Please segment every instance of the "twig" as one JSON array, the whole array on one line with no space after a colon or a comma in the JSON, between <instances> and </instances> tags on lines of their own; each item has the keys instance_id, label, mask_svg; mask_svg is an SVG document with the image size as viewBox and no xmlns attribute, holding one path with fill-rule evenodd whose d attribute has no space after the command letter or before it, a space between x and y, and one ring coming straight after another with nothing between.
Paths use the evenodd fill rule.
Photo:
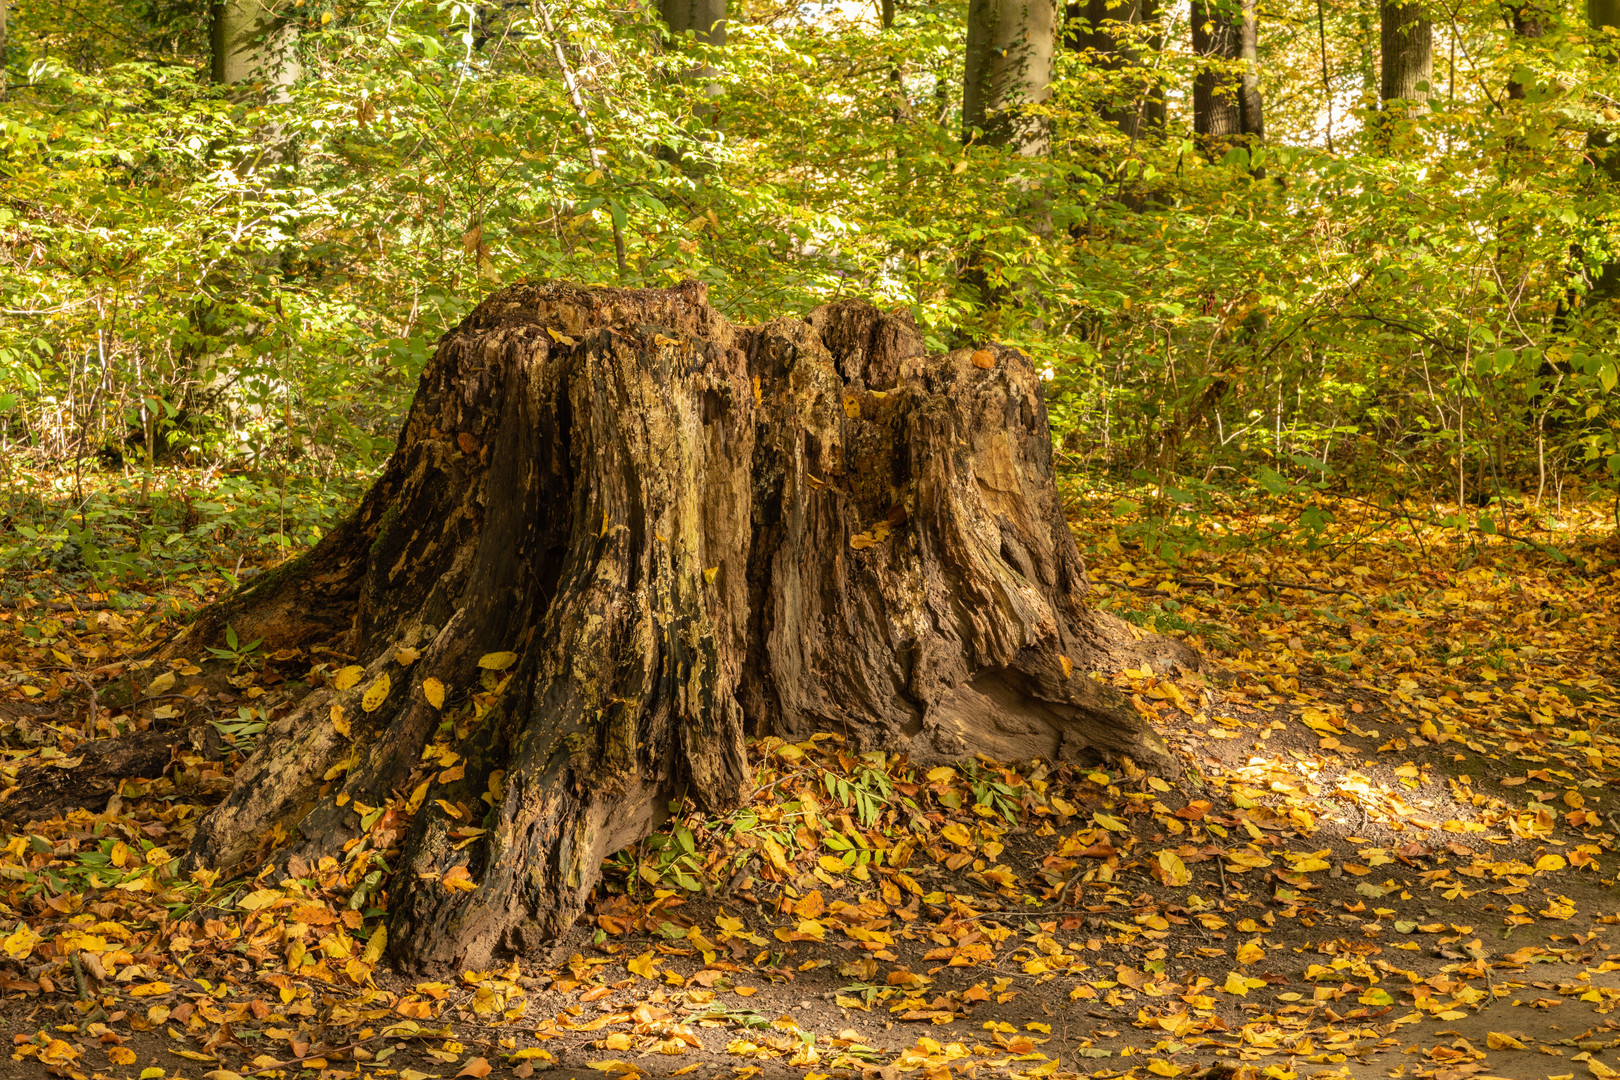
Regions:
<instances>
[{"instance_id":1,"label":"twig","mask_svg":"<svg viewBox=\"0 0 1620 1080\"><path fill-rule=\"evenodd\" d=\"M562 72L569 96L582 125L592 168L601 171L611 181L611 171L604 166L597 146L593 127L579 91L574 73L568 62L559 37L555 29L547 4L542 0L536 0L536 8L539 12L548 34L552 40L555 57ZM626 249L622 230L610 204L609 215L612 226L618 272L622 279L626 274Z\"/></svg>"}]
</instances>

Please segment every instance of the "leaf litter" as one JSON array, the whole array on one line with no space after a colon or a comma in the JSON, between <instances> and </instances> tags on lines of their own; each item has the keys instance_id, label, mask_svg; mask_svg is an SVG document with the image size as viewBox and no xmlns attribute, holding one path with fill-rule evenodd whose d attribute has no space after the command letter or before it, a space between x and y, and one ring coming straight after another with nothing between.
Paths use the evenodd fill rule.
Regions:
<instances>
[{"instance_id":1,"label":"leaf litter","mask_svg":"<svg viewBox=\"0 0 1620 1080\"><path fill-rule=\"evenodd\" d=\"M1080 519L1098 603L1150 629L1196 638L1210 660L1203 672L1130 670L1108 676L1160 730L1185 767L1179 776L1152 775L1131 763L973 761L924 767L829 736L753 743L754 796L727 816L680 815L670 828L611 858L589 914L550 954L435 980L405 980L383 966L388 860L426 786L374 807L355 805L366 835L348 851L236 881L179 863L197 818L224 793L256 734L313 684L354 690L359 711L388 683L338 654L244 649L158 667L140 658L166 625L105 607L106 595L47 591L0 609L0 706L7 789L28 766L73 768L90 739L201 720L217 735L181 743L163 776L127 779L105 805L9 826L0 858L0 983L15 1065L72 1077L481 1077L485 1075L915 1077L997 1075L1264 1078L1371 1076L1615 1075L1620 1044L1615 828L1620 749L1614 662L1619 575L1612 552L1572 562L1508 543L1454 554L1463 570L1430 565L1449 537L1436 532L1420 551L1364 542L1312 551L1254 543L1190 555L1172 570L1119 547L1105 520ZM493 703L517 654L485 656L480 685L428 690L434 709ZM459 767L447 745L424 754L422 777Z\"/></svg>"}]
</instances>

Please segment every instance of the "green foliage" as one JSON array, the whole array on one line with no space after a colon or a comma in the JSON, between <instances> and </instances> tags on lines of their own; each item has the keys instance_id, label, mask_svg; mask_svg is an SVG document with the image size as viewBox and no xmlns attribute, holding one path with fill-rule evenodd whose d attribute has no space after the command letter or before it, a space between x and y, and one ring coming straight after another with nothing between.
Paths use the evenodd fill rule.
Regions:
<instances>
[{"instance_id":1,"label":"green foliage","mask_svg":"<svg viewBox=\"0 0 1620 1080\"><path fill-rule=\"evenodd\" d=\"M123 0L97 25L59 3L27 4L14 21L0 121L0 434L7 446L57 461L102 458L128 472L183 461L306 485L372 469L391 446L404 407L437 337L494 288L540 276L650 286L696 277L735 318L762 319L852 294L911 310L936 349L993 338L1022 346L1046 375L1061 465L1112 476L1150 509L1153 549L1170 559L1202 542L1203 511L1218 497L1297 500L1300 536L1322 535L1309 491L1387 490L1464 523L1485 506L1492 528L1571 489L1615 484L1620 471L1614 303L1601 282L1617 240L1614 180L1586 143L1613 118L1616 70L1581 20L1553 19L1542 38L1513 39L1494 4L1465 7L1441 25L1430 111L1411 119L1378 112L1372 67L1377 29L1356 9L1291 2L1263 14L1261 66L1269 145L1212 147L1190 137L1184 90L1195 70L1176 17L1139 33L1150 62L1121 70L1064 50L1049 103L1053 152L1034 160L959 139L962 3L903 3L892 30L879 30L866 12L737 5L723 50L670 40L649 8L588 1L554 8L363 0L293 6L304 75L284 101L208 84L203 12ZM92 574L131 573L141 556L86 538L93 506L27 540L30 559L73 544ZM1148 86L1167 96L1168 124L1129 140L1098 116L1098 106L1136 101Z\"/></svg>"}]
</instances>

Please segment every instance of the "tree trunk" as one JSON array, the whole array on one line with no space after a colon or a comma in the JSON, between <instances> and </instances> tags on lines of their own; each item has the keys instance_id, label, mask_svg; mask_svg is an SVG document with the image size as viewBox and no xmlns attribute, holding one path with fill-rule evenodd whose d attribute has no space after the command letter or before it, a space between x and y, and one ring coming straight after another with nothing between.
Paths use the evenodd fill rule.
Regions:
<instances>
[{"instance_id":1,"label":"tree trunk","mask_svg":"<svg viewBox=\"0 0 1620 1080\"><path fill-rule=\"evenodd\" d=\"M1595 167L1595 176L1611 187L1620 183L1620 129L1601 123L1589 132L1586 141L1587 157ZM1617 58L1612 31L1620 30L1620 0L1587 0L1587 13L1590 27L1594 32L1595 47L1602 60L1612 65ZM1588 274L1591 284L1587 302L1615 300L1620 295L1620 259L1609 258L1593 265L1594 260L1588 262Z\"/></svg>"},{"instance_id":2,"label":"tree trunk","mask_svg":"<svg viewBox=\"0 0 1620 1080\"><path fill-rule=\"evenodd\" d=\"M9 87L9 73L8 69L9 59L9 7L8 0L0 0L0 102L6 99Z\"/></svg>"},{"instance_id":3,"label":"tree trunk","mask_svg":"<svg viewBox=\"0 0 1620 1080\"><path fill-rule=\"evenodd\" d=\"M1384 103L1401 102L1406 104L1406 115L1420 115L1427 111L1433 65L1432 44L1432 25L1423 2L1385 2L1380 9L1380 98Z\"/></svg>"},{"instance_id":4,"label":"tree trunk","mask_svg":"<svg viewBox=\"0 0 1620 1080\"><path fill-rule=\"evenodd\" d=\"M1165 97L1148 70L1148 57L1163 48L1162 34L1150 33L1144 41L1140 27L1157 27L1160 17L1158 0L1088 0L1083 4L1071 2L1067 7L1067 20L1072 28L1066 36L1066 47L1076 51L1090 51L1099 67L1118 74L1117 95L1123 102L1103 106L1099 114L1132 140L1151 130L1162 130L1166 119Z\"/></svg>"},{"instance_id":5,"label":"tree trunk","mask_svg":"<svg viewBox=\"0 0 1620 1080\"><path fill-rule=\"evenodd\" d=\"M1507 14L1513 37L1521 42L1536 41L1547 33L1549 17L1552 13L1545 6L1546 0L1522 0L1507 5ZM1506 96L1509 100L1522 101L1527 97L1528 87L1517 76L1517 71L1507 81Z\"/></svg>"},{"instance_id":6,"label":"tree trunk","mask_svg":"<svg viewBox=\"0 0 1620 1080\"><path fill-rule=\"evenodd\" d=\"M1239 56L1243 64L1239 87L1240 128L1243 134L1252 145L1264 142L1264 119L1263 100L1259 85L1258 24L1256 0L1242 0L1239 33Z\"/></svg>"},{"instance_id":7,"label":"tree trunk","mask_svg":"<svg viewBox=\"0 0 1620 1080\"><path fill-rule=\"evenodd\" d=\"M298 33L296 24L279 16L262 0L220 0L213 5L211 32L211 74L214 81L225 85L264 82L266 101L281 102L288 99L288 89L302 73L297 54Z\"/></svg>"},{"instance_id":8,"label":"tree trunk","mask_svg":"<svg viewBox=\"0 0 1620 1080\"><path fill-rule=\"evenodd\" d=\"M168 655L194 655L228 623L277 649L320 641L355 659L364 676L315 689L267 732L231 794L199 824L189 861L222 869L275 857L340 857L356 881L383 851L396 871L389 897L391 953L406 967L481 966L497 949L526 947L567 929L598 879L602 858L647 834L673 796L721 809L746 796L745 731L799 738L824 730L925 763L983 753L1002 759L1127 755L1169 770L1175 765L1127 700L1089 672L1197 663L1192 651L1085 607L1086 576L1053 483L1042 384L1028 358L1008 347L926 356L910 320L847 301L755 327L735 327L709 308L700 284L663 291L517 285L490 298L444 338L422 378L395 453L351 520L283 572L204 614L165 648Z\"/></svg>"},{"instance_id":9,"label":"tree trunk","mask_svg":"<svg viewBox=\"0 0 1620 1080\"><path fill-rule=\"evenodd\" d=\"M661 0L661 14L674 35L683 36L689 33L699 42L718 47L726 43L727 0Z\"/></svg>"},{"instance_id":10,"label":"tree trunk","mask_svg":"<svg viewBox=\"0 0 1620 1080\"><path fill-rule=\"evenodd\" d=\"M1239 73L1238 61L1253 60L1257 31L1256 12L1253 0L1206 0L1191 5L1192 41L1194 53L1212 61L1195 75L1193 90L1194 128L1211 157L1238 141L1257 141L1263 137L1263 121L1257 77L1252 69Z\"/></svg>"},{"instance_id":11,"label":"tree trunk","mask_svg":"<svg viewBox=\"0 0 1620 1080\"><path fill-rule=\"evenodd\" d=\"M963 115L964 136L970 137L977 130L986 144L1010 147L1027 156L1046 154L1050 141L1049 120L1027 107L1044 103L1050 95L1057 17L1055 0L970 0L965 51Z\"/></svg>"}]
</instances>

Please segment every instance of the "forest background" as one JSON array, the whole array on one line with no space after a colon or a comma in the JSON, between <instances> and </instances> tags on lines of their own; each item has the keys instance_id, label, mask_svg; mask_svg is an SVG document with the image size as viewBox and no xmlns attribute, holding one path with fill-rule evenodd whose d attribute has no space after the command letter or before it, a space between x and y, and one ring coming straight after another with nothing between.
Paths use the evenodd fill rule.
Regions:
<instances>
[{"instance_id":1,"label":"forest background","mask_svg":"<svg viewBox=\"0 0 1620 1080\"><path fill-rule=\"evenodd\" d=\"M1168 560L1211 539L1211 510L1258 496L1294 506L1280 528L1312 539L1333 520L1325 492L1375 503L1391 531L1426 524L1528 536L1571 498L1612 499L1620 472L1611 254L1615 249L1620 17L1612 4L1298 2L1175 5L1097 0L1056 12L1010 0L812 4L503 3L291 0L278 5L10 0L0 117L0 459L52 463L74 513L45 515L0 541L4 559L62 558L112 577L146 574L187 535L216 537L244 503L276 506L255 540L283 554L328 528L391 447L405 405L436 339L492 290L527 277L659 287L693 276L734 319L761 319L852 294L911 311L934 348L992 339L1022 347L1046 373L1060 465L1114 498L1122 534ZM142 522L99 511L162 463L205 469L210 492ZM112 487L84 482L110 464Z\"/></svg>"}]
</instances>

